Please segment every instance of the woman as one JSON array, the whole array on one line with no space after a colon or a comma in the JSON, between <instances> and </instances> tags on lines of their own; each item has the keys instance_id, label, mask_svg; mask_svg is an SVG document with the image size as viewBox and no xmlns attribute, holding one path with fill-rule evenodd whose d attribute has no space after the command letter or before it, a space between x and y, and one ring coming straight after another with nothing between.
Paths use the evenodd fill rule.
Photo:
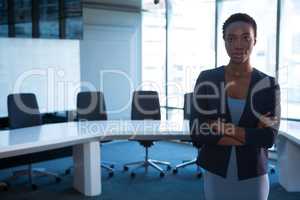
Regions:
<instances>
[{"instance_id":1,"label":"woman","mask_svg":"<svg viewBox=\"0 0 300 200\"><path fill-rule=\"evenodd\" d=\"M204 175L204 188L206 200L227 200L244 199L267 200L269 192L269 181L267 173L268 165L268 154L267 149L273 146L278 131L280 114L280 98L279 87L274 78L267 75L259 71L251 66L250 59L251 52L256 43L257 25L253 18L246 14L238 13L229 17L225 22L223 26L223 38L225 42L225 46L230 59L229 64L211 70L203 71L199 76L194 91L194 108L192 111L191 132L194 142L202 144L202 149L199 158L199 163L206 171Z\"/></svg>"}]
</instances>

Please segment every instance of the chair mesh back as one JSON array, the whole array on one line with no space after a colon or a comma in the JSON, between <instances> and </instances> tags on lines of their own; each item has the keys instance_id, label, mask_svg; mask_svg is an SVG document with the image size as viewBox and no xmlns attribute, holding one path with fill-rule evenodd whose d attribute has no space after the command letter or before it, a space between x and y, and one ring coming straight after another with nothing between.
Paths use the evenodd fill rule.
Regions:
<instances>
[{"instance_id":1,"label":"chair mesh back","mask_svg":"<svg viewBox=\"0 0 300 200\"><path fill-rule=\"evenodd\" d=\"M80 92L77 96L77 119L80 120L86 120L90 121L95 120L107 120L106 108L104 98L104 96L102 92Z\"/></svg>"},{"instance_id":2,"label":"chair mesh back","mask_svg":"<svg viewBox=\"0 0 300 200\"><path fill-rule=\"evenodd\" d=\"M42 124L42 120L41 115L39 111L37 100L34 94L28 93L22 93L18 94L10 94L7 98L7 104L8 112L9 124L11 129L21 128L34 126Z\"/></svg>"},{"instance_id":3,"label":"chair mesh back","mask_svg":"<svg viewBox=\"0 0 300 200\"><path fill-rule=\"evenodd\" d=\"M161 119L160 106L158 93L154 91L136 91L133 93L132 106L131 119L134 120L143 120L147 119L154 120L159 120Z\"/></svg>"},{"instance_id":4,"label":"chair mesh back","mask_svg":"<svg viewBox=\"0 0 300 200\"><path fill-rule=\"evenodd\" d=\"M191 119L191 112L193 104L193 93L188 93L184 94L184 119L189 120Z\"/></svg>"}]
</instances>

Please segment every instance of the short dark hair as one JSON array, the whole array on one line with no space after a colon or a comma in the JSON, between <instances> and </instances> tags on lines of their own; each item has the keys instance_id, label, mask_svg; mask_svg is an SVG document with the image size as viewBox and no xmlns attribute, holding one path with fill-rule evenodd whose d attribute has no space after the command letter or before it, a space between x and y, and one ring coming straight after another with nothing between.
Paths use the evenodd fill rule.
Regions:
<instances>
[{"instance_id":1,"label":"short dark hair","mask_svg":"<svg viewBox=\"0 0 300 200\"><path fill-rule=\"evenodd\" d=\"M257 35L257 25L255 21L252 17L247 14L243 13L236 13L234 14L233 14L224 22L223 27L223 38L225 38L225 32L228 26L232 23L240 21L243 22L250 24L253 27L255 39Z\"/></svg>"}]
</instances>

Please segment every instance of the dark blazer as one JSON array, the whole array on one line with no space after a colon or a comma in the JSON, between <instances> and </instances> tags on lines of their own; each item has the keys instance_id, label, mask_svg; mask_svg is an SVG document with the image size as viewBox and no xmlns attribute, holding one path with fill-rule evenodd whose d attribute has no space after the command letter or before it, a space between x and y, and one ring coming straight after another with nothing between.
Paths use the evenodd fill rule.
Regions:
<instances>
[{"instance_id":1,"label":"dark blazer","mask_svg":"<svg viewBox=\"0 0 300 200\"><path fill-rule=\"evenodd\" d=\"M259 115L270 112L272 116L277 116L280 120L280 89L274 78L267 75L254 68L251 77L250 86L248 90L245 107L239 122L238 126L245 128L245 145L236 147L236 154L239 180L243 180L262 175L267 173L268 152L267 149L273 146L279 127L279 122L272 127L258 128L259 119ZM194 91L194 96L190 123L191 135L193 142L198 143L202 148L199 158L199 164L205 169L222 177L226 177L232 146L222 146L217 144L221 137L223 136L212 132L207 126L206 122L220 118L227 122L232 122L227 102L225 87L225 68L223 66L214 69L201 72L197 80Z\"/></svg>"}]
</instances>

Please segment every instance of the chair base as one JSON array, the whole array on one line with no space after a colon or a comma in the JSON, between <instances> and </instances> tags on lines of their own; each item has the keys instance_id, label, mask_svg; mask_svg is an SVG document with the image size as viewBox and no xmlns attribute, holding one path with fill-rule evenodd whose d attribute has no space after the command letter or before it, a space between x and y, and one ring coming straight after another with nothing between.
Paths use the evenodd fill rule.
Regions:
<instances>
[{"instance_id":1,"label":"chair base","mask_svg":"<svg viewBox=\"0 0 300 200\"><path fill-rule=\"evenodd\" d=\"M191 160L186 162L184 162L175 166L175 169L182 168L183 168L190 165L196 164L196 159Z\"/></svg>"},{"instance_id":2,"label":"chair base","mask_svg":"<svg viewBox=\"0 0 300 200\"><path fill-rule=\"evenodd\" d=\"M114 174L114 168L115 164L111 162L103 161L102 161L100 165L102 169L103 168L106 169L108 171L109 175L109 177L112 177ZM75 167L72 166L65 170L65 174L70 174L72 169Z\"/></svg>"},{"instance_id":3,"label":"chair base","mask_svg":"<svg viewBox=\"0 0 300 200\"><path fill-rule=\"evenodd\" d=\"M62 179L55 173L50 172L43 170L45 169L38 169L34 168L30 171L32 172L28 172L28 170L21 170L15 171L13 172L13 176L10 178L14 179L19 177L20 176L27 176L31 174L32 177L47 176L52 177L56 179Z\"/></svg>"},{"instance_id":4,"label":"chair base","mask_svg":"<svg viewBox=\"0 0 300 200\"><path fill-rule=\"evenodd\" d=\"M142 167L146 167L145 168L146 173L148 171L148 167L152 167L158 171L160 172L160 176L163 177L165 175L165 171L158 165L162 165L167 166L167 170L170 170L171 168L171 166L169 162L162 161L150 159L145 159L144 161L140 161L129 163L124 165L124 169L126 172L129 168L127 167L133 165L137 165L137 166L134 170ZM132 178L133 176L134 178L135 174L132 170L131 175Z\"/></svg>"},{"instance_id":5,"label":"chair base","mask_svg":"<svg viewBox=\"0 0 300 200\"><path fill-rule=\"evenodd\" d=\"M114 166L115 164L110 162L104 161L101 162L101 167L107 170L109 174L109 177L112 177L114 174Z\"/></svg>"},{"instance_id":6,"label":"chair base","mask_svg":"<svg viewBox=\"0 0 300 200\"><path fill-rule=\"evenodd\" d=\"M198 173L197 172L197 177L200 178L202 177L202 173L201 169L197 164L197 158L194 159L186 162L184 162L175 166L175 168L173 170L173 174L177 174L178 173L178 169L180 168L184 168L184 167L196 164L197 165L197 169Z\"/></svg>"},{"instance_id":7,"label":"chair base","mask_svg":"<svg viewBox=\"0 0 300 200\"><path fill-rule=\"evenodd\" d=\"M142 167L145 167L145 172L147 172L149 166L154 168L155 169L160 172L160 177L163 177L165 174L164 170L159 166L157 165L162 165L167 166L167 170L170 170L171 168L171 166L169 162L156 160L150 159L149 158L149 147L151 146L144 145L145 149L145 157L144 161L139 161L125 164L123 167L125 172L126 171L129 169L128 166L133 165L137 165L137 167L135 169ZM131 175L132 179L135 175L135 174L132 170Z\"/></svg>"},{"instance_id":8,"label":"chair base","mask_svg":"<svg viewBox=\"0 0 300 200\"><path fill-rule=\"evenodd\" d=\"M269 167L269 171L272 175L273 174L276 172L275 168L277 167L274 165L270 164L268 165Z\"/></svg>"},{"instance_id":9,"label":"chair base","mask_svg":"<svg viewBox=\"0 0 300 200\"><path fill-rule=\"evenodd\" d=\"M18 170L13 172L13 175L6 180L9 183L10 180L14 180L21 176L28 176L29 185L30 185L33 190L35 190L37 189L37 185L33 183L33 177L37 177L46 176L53 178L54 178L57 183L60 182L61 182L61 178L55 173L46 171L45 169L32 168L31 164L29 164L28 167L28 169L22 170Z\"/></svg>"}]
</instances>

